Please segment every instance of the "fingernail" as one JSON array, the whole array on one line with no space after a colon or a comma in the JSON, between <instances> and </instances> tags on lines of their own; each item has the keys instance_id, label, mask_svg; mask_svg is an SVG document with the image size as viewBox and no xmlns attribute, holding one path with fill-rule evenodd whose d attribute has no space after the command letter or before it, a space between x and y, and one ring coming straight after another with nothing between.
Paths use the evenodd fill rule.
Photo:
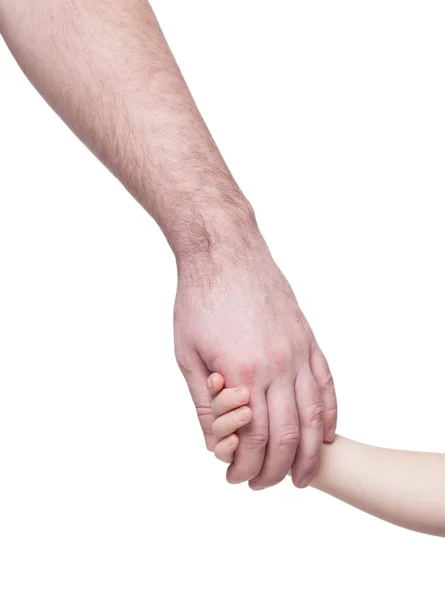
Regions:
<instances>
[{"instance_id":1,"label":"fingernail","mask_svg":"<svg viewBox=\"0 0 445 600\"><path fill-rule=\"evenodd\" d=\"M327 440L329 441L333 441L335 436L335 428L332 428L328 430L327 435Z\"/></svg>"},{"instance_id":2,"label":"fingernail","mask_svg":"<svg viewBox=\"0 0 445 600\"><path fill-rule=\"evenodd\" d=\"M248 420L250 412L249 409L245 408L240 408L242 409L238 409L235 413L235 417L238 423L244 423Z\"/></svg>"},{"instance_id":3,"label":"fingernail","mask_svg":"<svg viewBox=\"0 0 445 600\"><path fill-rule=\"evenodd\" d=\"M207 386L210 392L214 393L215 383L215 379L214 374L211 374L207 380Z\"/></svg>"},{"instance_id":4,"label":"fingernail","mask_svg":"<svg viewBox=\"0 0 445 600\"><path fill-rule=\"evenodd\" d=\"M247 393L246 389L243 387L239 388L238 387L236 399L240 405L245 400Z\"/></svg>"},{"instance_id":5,"label":"fingernail","mask_svg":"<svg viewBox=\"0 0 445 600\"><path fill-rule=\"evenodd\" d=\"M265 487L263 486L257 487L253 487L251 486L252 491L261 491L265 489Z\"/></svg>"}]
</instances>

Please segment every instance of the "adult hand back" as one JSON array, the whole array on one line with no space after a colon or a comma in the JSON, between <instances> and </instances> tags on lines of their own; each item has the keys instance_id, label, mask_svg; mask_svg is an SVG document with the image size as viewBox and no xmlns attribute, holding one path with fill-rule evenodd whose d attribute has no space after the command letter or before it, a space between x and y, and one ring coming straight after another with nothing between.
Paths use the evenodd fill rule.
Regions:
<instances>
[{"instance_id":1,"label":"adult hand back","mask_svg":"<svg viewBox=\"0 0 445 600\"><path fill-rule=\"evenodd\" d=\"M212 432L211 394L207 386L207 378L213 371L223 375L226 387L247 386L251 394L252 422L240 431L240 443L227 473L228 482L237 483L249 480L252 489L259 489L279 483L292 468L293 483L301 488L309 484L317 469L322 441L331 441L335 434L337 407L334 385L327 362L297 302L289 284L273 260L260 233L242 236L243 240L234 247L222 242L204 252L199 252L178 264L179 279L175 308L175 346L178 363L187 381L205 437L207 448L213 450L215 442Z\"/></svg>"}]
</instances>

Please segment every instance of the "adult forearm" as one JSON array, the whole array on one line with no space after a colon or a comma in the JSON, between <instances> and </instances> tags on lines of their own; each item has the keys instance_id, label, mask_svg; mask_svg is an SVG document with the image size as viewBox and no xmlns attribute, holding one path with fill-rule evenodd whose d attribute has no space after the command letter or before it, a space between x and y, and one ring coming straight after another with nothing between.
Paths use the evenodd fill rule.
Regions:
<instances>
[{"instance_id":1,"label":"adult forearm","mask_svg":"<svg viewBox=\"0 0 445 600\"><path fill-rule=\"evenodd\" d=\"M160 225L177 256L203 250L225 238L243 243L256 228L252 209L238 188L220 154L191 96L149 4L144 0L23 0L17 3L0 0L0 20L2 34L25 73L48 102L72 129L119 179Z\"/></svg>"},{"instance_id":2,"label":"adult forearm","mask_svg":"<svg viewBox=\"0 0 445 600\"><path fill-rule=\"evenodd\" d=\"M292 466L294 485L306 486L315 474L322 439L331 439L336 423L336 395L328 364L295 298L290 285L276 265L256 225L253 210L234 181L196 107L149 5L143 0L0 0L0 28L9 47L34 85L74 131L111 170L159 223L176 255L178 266L178 283L174 315L175 353L195 404L208 448L212 448L210 398L206 383L210 371L220 371L231 388L244 385L251 389L254 419L250 428L241 433L235 461L228 474L230 482L250 481L255 490L279 483Z\"/></svg>"},{"instance_id":3,"label":"adult forearm","mask_svg":"<svg viewBox=\"0 0 445 600\"><path fill-rule=\"evenodd\" d=\"M314 487L326 492L362 510L403 527L431 534L445 536L445 455L439 454L400 451L378 448L362 444L337 436L332 444L323 446L320 469L313 483Z\"/></svg>"}]
</instances>

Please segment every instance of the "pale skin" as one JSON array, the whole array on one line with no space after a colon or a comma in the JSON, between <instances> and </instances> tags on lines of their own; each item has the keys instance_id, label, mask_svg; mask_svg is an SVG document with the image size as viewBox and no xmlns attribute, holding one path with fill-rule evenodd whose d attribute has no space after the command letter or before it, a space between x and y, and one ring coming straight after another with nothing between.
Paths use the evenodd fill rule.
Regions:
<instances>
[{"instance_id":1,"label":"pale skin","mask_svg":"<svg viewBox=\"0 0 445 600\"><path fill-rule=\"evenodd\" d=\"M445 454L393 450L365 445L337 435L333 442L322 446L320 466L312 482L312 486L368 513L402 527L424 533L445 537ZM243 387L235 388L224 388L224 378L216 373L209 376L208 387L213 396L212 411L214 418L213 431L217 441L214 452L217 458L228 464L232 461L239 442L239 433L252 419L249 390Z\"/></svg>"},{"instance_id":2,"label":"pale skin","mask_svg":"<svg viewBox=\"0 0 445 600\"><path fill-rule=\"evenodd\" d=\"M197 108L149 4L144 0L0 0L0 32L22 69L39 92L81 140L95 153L158 223L174 253L179 274L174 316L176 358L187 382L209 450L215 449L216 440L212 432L211 395L205 382L212 372L221 372L228 386L247 386L251 397L252 419L239 435L239 444L226 476L233 483L247 481L256 490L280 483L291 468L294 485L307 487L318 469L322 444L335 436L337 405L333 381L327 362L286 278L277 267L261 234L252 207L235 182Z\"/></svg>"}]
</instances>

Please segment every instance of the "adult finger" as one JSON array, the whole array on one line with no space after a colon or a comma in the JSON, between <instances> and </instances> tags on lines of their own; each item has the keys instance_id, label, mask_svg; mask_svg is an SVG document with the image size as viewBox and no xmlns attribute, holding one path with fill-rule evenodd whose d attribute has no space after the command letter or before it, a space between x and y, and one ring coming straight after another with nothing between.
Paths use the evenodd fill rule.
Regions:
<instances>
[{"instance_id":1,"label":"adult finger","mask_svg":"<svg viewBox=\"0 0 445 600\"><path fill-rule=\"evenodd\" d=\"M295 395L294 381L281 379L274 381L267 392L267 402L269 422L269 438L264 463L259 475L248 483L251 488L257 490L277 484L284 479L292 465L296 454L299 440L299 423Z\"/></svg>"},{"instance_id":2,"label":"adult finger","mask_svg":"<svg viewBox=\"0 0 445 600\"><path fill-rule=\"evenodd\" d=\"M323 421L324 409L318 386L308 364L300 369L295 382L295 392L300 425L300 439L292 470L293 483L299 487L306 487L315 475L319 462L319 458L323 436Z\"/></svg>"},{"instance_id":3,"label":"adult finger","mask_svg":"<svg viewBox=\"0 0 445 600\"><path fill-rule=\"evenodd\" d=\"M324 408L323 438L325 442L331 442L334 440L337 423L337 401L335 388L333 378L327 361L324 355L317 345L311 355L311 369L320 391L321 398Z\"/></svg>"},{"instance_id":4,"label":"adult finger","mask_svg":"<svg viewBox=\"0 0 445 600\"><path fill-rule=\"evenodd\" d=\"M216 458L223 462L230 464L233 459L234 453L239 443L239 438L235 433L218 442L214 451Z\"/></svg>"},{"instance_id":5,"label":"adult finger","mask_svg":"<svg viewBox=\"0 0 445 600\"><path fill-rule=\"evenodd\" d=\"M212 402L212 411L215 418L219 417L222 415L239 407L249 403L250 399L250 393L247 387L242 387L238 388L223 389Z\"/></svg>"},{"instance_id":6,"label":"adult finger","mask_svg":"<svg viewBox=\"0 0 445 600\"><path fill-rule=\"evenodd\" d=\"M265 450L268 440L268 417L265 392L262 387L254 387L251 391L251 406L253 414L252 421L239 432L239 437L240 441L234 457L234 461L229 467L227 471L227 480L231 483L240 483L254 478L260 471L263 464L265 454Z\"/></svg>"},{"instance_id":7,"label":"adult finger","mask_svg":"<svg viewBox=\"0 0 445 600\"><path fill-rule=\"evenodd\" d=\"M250 422L252 418L252 411L249 407L245 406L224 414L215 420L212 426L212 430L213 434L218 441L237 431L240 427L244 426Z\"/></svg>"}]
</instances>

